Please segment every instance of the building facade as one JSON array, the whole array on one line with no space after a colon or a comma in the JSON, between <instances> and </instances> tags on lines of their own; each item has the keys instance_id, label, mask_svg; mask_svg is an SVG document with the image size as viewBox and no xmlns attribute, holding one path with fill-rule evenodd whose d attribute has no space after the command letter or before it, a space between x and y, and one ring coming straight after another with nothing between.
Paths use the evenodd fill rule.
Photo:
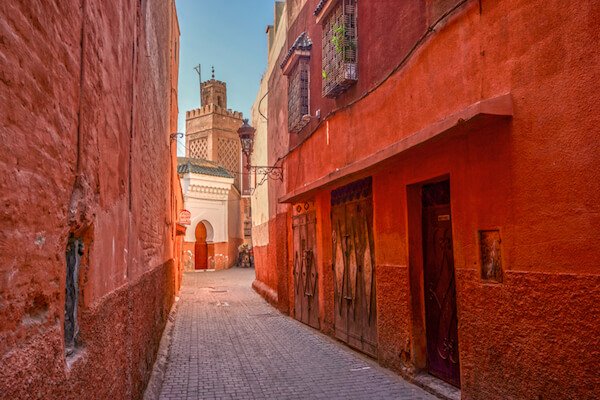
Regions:
<instances>
[{"instance_id":1,"label":"building facade","mask_svg":"<svg viewBox=\"0 0 600 400\"><path fill-rule=\"evenodd\" d=\"M214 68L212 79L201 83L201 108L186 112L186 157L179 159L178 171L181 178L186 208L191 214L191 224L187 229L185 237L185 249L188 269L222 269L231 267L237 263L238 247L245 242L250 242L250 233L244 228L251 217L250 210L248 174L242 169L242 154L237 131L242 124L242 113L227 108L227 83L214 79Z\"/></svg>"},{"instance_id":2,"label":"building facade","mask_svg":"<svg viewBox=\"0 0 600 400\"><path fill-rule=\"evenodd\" d=\"M257 290L285 312L369 355L413 381L431 387L439 384L464 399L560 399L593 398L600 383L593 367L597 363L600 334L598 247L595 243L599 211L597 116L591 112L598 99L597 50L599 8L594 2L484 1L369 2L356 0L288 0L283 10L283 45L271 47L268 70L260 93L268 92L266 108L252 118L266 137L260 152L269 163L283 162L284 182L271 181L255 201L268 205L264 220L255 220L255 232L265 232L256 247Z\"/></svg>"},{"instance_id":3,"label":"building facade","mask_svg":"<svg viewBox=\"0 0 600 400\"><path fill-rule=\"evenodd\" d=\"M159 342L180 282L181 227L177 223L177 215L183 204L176 168L176 146L170 135L177 130L177 79L179 44L179 29L174 1L64 1L56 2L16 2L0 6L0 45L3 62L0 83L0 162L3 172L0 182L0 195L3 205L0 217L0 395L2 399L139 399L151 373Z\"/></svg>"},{"instance_id":4,"label":"building facade","mask_svg":"<svg viewBox=\"0 0 600 400\"><path fill-rule=\"evenodd\" d=\"M287 273L286 268L278 269L276 265L287 265L286 259L283 253L277 251L285 250L284 246L277 246L277 237L286 238L286 231L277 233L277 211L283 209L284 215L287 207L278 204L277 197L284 194L282 183L278 181L271 181L261 176L253 176L252 213L252 241L255 264L256 279L253 284L254 289L260 293L272 304L280 307L281 311L289 311L284 305L286 296L282 296L280 303L278 293L286 293ZM276 152L272 150L278 138L273 135L274 130L268 131L270 117L269 110L270 97L269 92L269 82L274 73L279 55L286 42L287 24L286 7L285 2L277 1L274 7L274 24L267 27L268 57L266 70L261 80L260 87L251 111L251 124L256 130L255 134L254 149L251 160L253 165L273 165L277 161ZM285 218L280 218L281 222L285 222Z\"/></svg>"},{"instance_id":5,"label":"building facade","mask_svg":"<svg viewBox=\"0 0 600 400\"><path fill-rule=\"evenodd\" d=\"M235 264L237 256L237 248L242 242L241 211L239 207L239 193L233 188L234 178L226 169L216 164L202 159L186 158L179 158L178 170L183 188L185 209L191 213L191 223L185 233L185 250L189 255L189 262L185 265L185 270L223 269L228 268Z\"/></svg>"}]
</instances>

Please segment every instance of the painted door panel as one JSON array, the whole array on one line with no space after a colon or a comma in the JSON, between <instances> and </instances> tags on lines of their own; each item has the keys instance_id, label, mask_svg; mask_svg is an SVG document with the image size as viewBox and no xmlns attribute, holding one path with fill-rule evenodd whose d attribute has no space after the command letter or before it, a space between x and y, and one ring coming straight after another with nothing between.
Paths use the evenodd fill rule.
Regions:
<instances>
[{"instance_id":1,"label":"painted door panel","mask_svg":"<svg viewBox=\"0 0 600 400\"><path fill-rule=\"evenodd\" d=\"M304 323L317 329L320 327L318 304L318 277L316 261L316 215L314 211L309 213L298 215L293 218L294 263L294 288L295 310L295 318Z\"/></svg>"},{"instance_id":2,"label":"painted door panel","mask_svg":"<svg viewBox=\"0 0 600 400\"><path fill-rule=\"evenodd\" d=\"M460 386L460 374L458 340L458 325L456 299L455 274L453 255L452 225L450 203L450 193L449 180L439 183L423 186L423 233L424 279L428 368L430 373L456 386Z\"/></svg>"},{"instance_id":3,"label":"painted door panel","mask_svg":"<svg viewBox=\"0 0 600 400\"><path fill-rule=\"evenodd\" d=\"M207 260L208 258L208 246L206 240L207 236L207 232L206 228L202 222L197 225L195 234L196 238L195 249L195 269L197 270L208 269L208 264Z\"/></svg>"},{"instance_id":4,"label":"painted door panel","mask_svg":"<svg viewBox=\"0 0 600 400\"><path fill-rule=\"evenodd\" d=\"M335 336L353 347L373 357L377 357L377 345L375 275L373 232L373 211L370 179L366 179L336 190L332 194L332 240L334 279Z\"/></svg>"}]
</instances>

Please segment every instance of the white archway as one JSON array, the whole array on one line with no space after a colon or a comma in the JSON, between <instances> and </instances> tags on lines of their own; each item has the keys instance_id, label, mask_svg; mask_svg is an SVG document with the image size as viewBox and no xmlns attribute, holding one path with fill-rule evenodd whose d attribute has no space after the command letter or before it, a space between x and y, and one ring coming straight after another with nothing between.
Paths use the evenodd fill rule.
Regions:
<instances>
[{"instance_id":1,"label":"white archway","mask_svg":"<svg viewBox=\"0 0 600 400\"><path fill-rule=\"evenodd\" d=\"M226 228L225 224L218 225L204 214L205 215L199 215L193 218L192 222L186 231L185 242L196 242L195 234L198 223L202 223L206 227L207 235L206 239L207 243L218 243L227 241L227 235Z\"/></svg>"},{"instance_id":2,"label":"white archway","mask_svg":"<svg viewBox=\"0 0 600 400\"><path fill-rule=\"evenodd\" d=\"M203 220L198 223L202 223L205 226L207 234L206 238L206 242L209 243L213 243L214 241L214 229L212 225L209 221L205 220Z\"/></svg>"}]
</instances>

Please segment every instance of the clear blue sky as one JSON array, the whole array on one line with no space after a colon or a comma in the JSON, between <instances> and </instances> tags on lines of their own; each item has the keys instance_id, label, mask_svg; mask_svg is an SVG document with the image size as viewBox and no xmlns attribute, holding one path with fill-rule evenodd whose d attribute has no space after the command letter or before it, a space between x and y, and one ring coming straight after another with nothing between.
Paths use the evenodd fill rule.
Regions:
<instances>
[{"instance_id":1,"label":"clear blue sky","mask_svg":"<svg viewBox=\"0 0 600 400\"><path fill-rule=\"evenodd\" d=\"M179 91L179 132L185 132L185 112L191 109L198 108L200 104L198 75L193 68L200 63L202 67L202 80L210 79L211 66L215 65L216 79L227 82L228 98L228 108L243 112L244 116L248 116L259 87L261 77L266 67L267 57L266 26L273 23L274 0L176 0L177 9L181 33Z\"/></svg>"}]
</instances>

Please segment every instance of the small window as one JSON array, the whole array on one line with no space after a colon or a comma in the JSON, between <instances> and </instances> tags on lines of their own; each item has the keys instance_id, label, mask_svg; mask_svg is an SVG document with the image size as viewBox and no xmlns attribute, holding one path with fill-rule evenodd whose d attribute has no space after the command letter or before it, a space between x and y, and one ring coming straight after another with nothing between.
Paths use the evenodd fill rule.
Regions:
<instances>
[{"instance_id":1,"label":"small window","mask_svg":"<svg viewBox=\"0 0 600 400\"><path fill-rule=\"evenodd\" d=\"M79 287L79 276L81 260L83 253L83 242L79 239L71 237L68 242L66 253L66 277L65 300L64 327L65 355L68 357L74 354L78 345L78 336L79 332L78 317Z\"/></svg>"},{"instance_id":2,"label":"small window","mask_svg":"<svg viewBox=\"0 0 600 400\"><path fill-rule=\"evenodd\" d=\"M501 283L503 275L502 266L501 245L500 230L497 229L493 230L480 230L479 233L480 251L481 265L481 279L484 281Z\"/></svg>"},{"instance_id":3,"label":"small window","mask_svg":"<svg viewBox=\"0 0 600 400\"><path fill-rule=\"evenodd\" d=\"M290 48L281 65L283 72L288 78L288 128L290 132L298 133L307 125L310 120L309 98L310 53L312 46L312 42L304 31L295 41Z\"/></svg>"},{"instance_id":4,"label":"small window","mask_svg":"<svg viewBox=\"0 0 600 400\"><path fill-rule=\"evenodd\" d=\"M307 58L301 58L289 77L288 86L288 123L289 131L297 133L307 124L310 118L308 117L309 113L309 63Z\"/></svg>"},{"instance_id":5,"label":"small window","mask_svg":"<svg viewBox=\"0 0 600 400\"><path fill-rule=\"evenodd\" d=\"M322 88L323 97L335 98L345 91L358 80L357 61L357 39L356 6L356 0L339 0L323 20L323 31Z\"/></svg>"}]
</instances>

